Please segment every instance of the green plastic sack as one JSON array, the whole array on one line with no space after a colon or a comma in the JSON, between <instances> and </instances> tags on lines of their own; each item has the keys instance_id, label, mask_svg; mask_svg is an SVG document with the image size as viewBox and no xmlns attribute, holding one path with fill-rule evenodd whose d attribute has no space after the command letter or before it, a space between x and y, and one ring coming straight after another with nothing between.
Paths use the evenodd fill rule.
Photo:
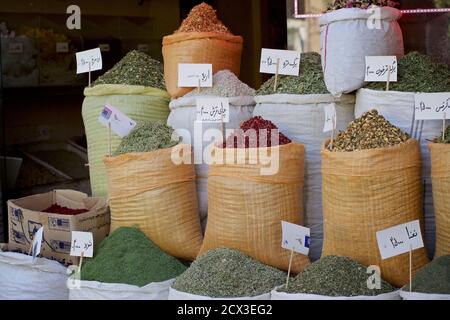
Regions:
<instances>
[{"instance_id":1,"label":"green plastic sack","mask_svg":"<svg viewBox=\"0 0 450 320\"><path fill-rule=\"evenodd\" d=\"M99 123L98 118L105 105L108 104L114 107L136 121L161 121L166 122L169 112L169 107L170 97L168 93L159 89L140 86L118 85L98 85L84 90L85 97L82 108L82 114L87 138L90 178L92 192L93 196L100 197L107 196L107 178L105 166L102 160L104 156L109 155L108 133L108 129ZM121 142L121 138L112 132L111 137L111 144L113 153Z\"/></svg>"}]
</instances>

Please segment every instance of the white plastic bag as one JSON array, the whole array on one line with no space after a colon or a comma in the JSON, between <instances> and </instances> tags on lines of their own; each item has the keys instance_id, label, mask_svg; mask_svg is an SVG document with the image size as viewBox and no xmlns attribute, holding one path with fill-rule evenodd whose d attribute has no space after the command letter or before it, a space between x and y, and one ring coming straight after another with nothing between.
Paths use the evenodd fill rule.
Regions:
<instances>
[{"instance_id":1,"label":"white plastic bag","mask_svg":"<svg viewBox=\"0 0 450 320\"><path fill-rule=\"evenodd\" d=\"M401 290L400 295L403 300L450 300L450 295L448 294L430 294L424 293L412 292Z\"/></svg>"},{"instance_id":2,"label":"white plastic bag","mask_svg":"<svg viewBox=\"0 0 450 320\"><path fill-rule=\"evenodd\" d=\"M391 91L381 91L366 89L361 89L357 91L355 111L355 117L358 118L364 113L370 110L375 109L390 122L419 141L421 146L422 160L422 173L424 198L425 234L425 240L428 253L432 256L434 252L435 244L435 219L433 203L431 175L431 162L428 144L442 132L442 120L414 121L415 93Z\"/></svg>"},{"instance_id":3,"label":"white plastic bag","mask_svg":"<svg viewBox=\"0 0 450 320\"><path fill-rule=\"evenodd\" d=\"M213 141L203 141L203 148L201 145L197 146L200 139L203 139L203 133L208 129L215 128L221 131L221 124L209 123L204 123L198 127L199 131L194 133L194 125L197 119L196 98L211 98L214 96L200 96L196 97L182 97L171 101L169 106L171 111L168 119L167 124L175 129L184 129L188 131L192 140L183 142L194 145L195 158L201 159L203 152ZM235 129L239 128L241 123L251 118L253 110L255 104L253 96L245 96L241 97L235 97L229 98L230 110L230 122L226 124L226 129ZM197 191L199 207L203 230L205 229L206 219L207 215L208 201L207 185L209 165L204 161L200 164L196 164L197 184Z\"/></svg>"},{"instance_id":4,"label":"white plastic bag","mask_svg":"<svg viewBox=\"0 0 450 320\"><path fill-rule=\"evenodd\" d=\"M388 293L382 294L375 296L365 296L343 297L335 297L319 295L309 294L292 294L273 290L271 293L271 299L274 300L400 300L400 291L395 291Z\"/></svg>"},{"instance_id":5,"label":"white plastic bag","mask_svg":"<svg viewBox=\"0 0 450 320\"><path fill-rule=\"evenodd\" d=\"M354 109L355 97L351 95L344 95L339 98L334 98L331 94L309 95L276 94L265 96L255 96L257 104L254 111L254 116L260 116L271 121L289 138L296 142L302 143L305 147L305 183L303 192L304 198L305 225L310 228L312 238L309 257L314 261L320 258L322 249L323 229L322 206L322 186L320 149L323 141L331 136L331 132L323 133L325 116L324 107L331 103L335 103L337 116L336 135L339 130L344 130L354 118Z\"/></svg>"},{"instance_id":6,"label":"white plastic bag","mask_svg":"<svg viewBox=\"0 0 450 320\"><path fill-rule=\"evenodd\" d=\"M396 9L387 7L365 10L357 8L346 8L327 13L320 18L322 66L324 71L325 81L328 91L334 95L351 92L360 88L364 85L365 67L365 56L378 56L395 55L399 57L404 55L403 37L401 29L397 21L401 16L401 12Z\"/></svg>"},{"instance_id":7,"label":"white plastic bag","mask_svg":"<svg viewBox=\"0 0 450 320\"><path fill-rule=\"evenodd\" d=\"M102 283L94 281L79 281L79 288L71 288L69 298L69 300L168 300L169 290L175 279L173 279L157 283L151 283L143 287L133 286L135 285Z\"/></svg>"},{"instance_id":8,"label":"white plastic bag","mask_svg":"<svg viewBox=\"0 0 450 320\"><path fill-rule=\"evenodd\" d=\"M57 262L43 258L36 258L33 263L32 257L24 254L9 252L0 252L0 300L68 300L69 296L69 291L66 284L68 277L67 272L67 268Z\"/></svg>"},{"instance_id":9,"label":"white plastic bag","mask_svg":"<svg viewBox=\"0 0 450 320\"><path fill-rule=\"evenodd\" d=\"M270 300L270 293L252 297L227 298L215 298L204 296L195 295L179 291L172 288L170 288L169 293L169 300L227 300L232 301L237 300L235 301L242 300Z\"/></svg>"}]
</instances>

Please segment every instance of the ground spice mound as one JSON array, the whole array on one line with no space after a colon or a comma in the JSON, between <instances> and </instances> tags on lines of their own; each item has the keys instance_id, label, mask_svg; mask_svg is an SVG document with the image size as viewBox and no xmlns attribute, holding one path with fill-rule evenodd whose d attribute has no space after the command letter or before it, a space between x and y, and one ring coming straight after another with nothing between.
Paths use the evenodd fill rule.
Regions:
<instances>
[{"instance_id":1,"label":"ground spice mound","mask_svg":"<svg viewBox=\"0 0 450 320\"><path fill-rule=\"evenodd\" d=\"M440 294L450 294L450 256L443 256L438 258L437 258L417 272L417 273L412 282L412 291L415 292L425 293Z\"/></svg>"},{"instance_id":2,"label":"ground spice mound","mask_svg":"<svg viewBox=\"0 0 450 320\"><path fill-rule=\"evenodd\" d=\"M216 12L211 6L204 2L192 8L186 19L184 19L180 27L175 33L184 32L211 32L227 34L231 34L227 27L218 19Z\"/></svg>"},{"instance_id":3,"label":"ground spice mound","mask_svg":"<svg viewBox=\"0 0 450 320\"><path fill-rule=\"evenodd\" d=\"M312 294L335 297L342 296L342 297L363 296L373 296L394 291L395 288L382 279L381 282L381 289L369 289L367 283L369 276L367 273L367 267L347 257L327 256L313 263L291 281L289 283L288 289L284 286L279 290L280 292Z\"/></svg>"},{"instance_id":4,"label":"ground spice mound","mask_svg":"<svg viewBox=\"0 0 450 320\"><path fill-rule=\"evenodd\" d=\"M224 148L249 148L270 147L288 144L293 142L283 134L279 132L277 126L270 121L266 120L259 116L256 116L242 123L240 129L242 130L234 130L234 133L230 135L222 146ZM278 132L278 142L276 138L272 142L272 135Z\"/></svg>"},{"instance_id":5,"label":"ground spice mound","mask_svg":"<svg viewBox=\"0 0 450 320\"><path fill-rule=\"evenodd\" d=\"M135 228L123 227L116 230L108 237L102 241L93 258L84 263L81 272L81 279L89 281L98 281L104 283L118 283L134 285L141 287L154 282L160 282L175 278L185 271L186 267L179 261L161 250L140 231Z\"/></svg>"},{"instance_id":6,"label":"ground spice mound","mask_svg":"<svg viewBox=\"0 0 450 320\"><path fill-rule=\"evenodd\" d=\"M83 209L72 209L58 205L59 204L53 204L53 205L46 209L41 212L58 214L67 215L76 215L84 213L89 212L89 210Z\"/></svg>"},{"instance_id":7,"label":"ground spice mound","mask_svg":"<svg viewBox=\"0 0 450 320\"><path fill-rule=\"evenodd\" d=\"M345 151L349 152L359 150L382 148L397 145L405 142L409 140L410 136L394 126L381 115L379 115L377 110L372 110L365 113L359 118L351 122L345 131L341 132L333 142L332 151Z\"/></svg>"},{"instance_id":8,"label":"ground spice mound","mask_svg":"<svg viewBox=\"0 0 450 320\"><path fill-rule=\"evenodd\" d=\"M278 269L265 265L238 251L233 249L220 248L208 251L193 262L187 271L177 278L172 286L173 289L192 294L217 298L252 297L268 293L276 287L282 284L286 279L286 274Z\"/></svg>"}]
</instances>

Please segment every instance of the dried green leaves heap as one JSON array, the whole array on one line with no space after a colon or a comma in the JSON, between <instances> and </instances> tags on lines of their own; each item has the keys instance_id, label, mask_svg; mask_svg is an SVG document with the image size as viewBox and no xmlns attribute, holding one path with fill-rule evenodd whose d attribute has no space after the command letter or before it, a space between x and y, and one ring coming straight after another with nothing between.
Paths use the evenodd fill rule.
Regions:
<instances>
[{"instance_id":1,"label":"dried green leaves heap","mask_svg":"<svg viewBox=\"0 0 450 320\"><path fill-rule=\"evenodd\" d=\"M325 83L321 63L321 58L320 54L314 52L304 53L301 55L300 70L299 76L292 76L278 75L278 82L276 91L274 92L273 87L274 89L275 76L266 81L256 93L256 95L287 94L296 94L300 95L305 94L327 94L328 92Z\"/></svg>"},{"instance_id":2,"label":"dried green leaves heap","mask_svg":"<svg viewBox=\"0 0 450 320\"><path fill-rule=\"evenodd\" d=\"M435 138L434 141L436 143L441 143L450 144L450 127L449 125L445 131L444 136L443 138L442 135L442 134Z\"/></svg>"},{"instance_id":3,"label":"dried green leaves heap","mask_svg":"<svg viewBox=\"0 0 450 320\"><path fill-rule=\"evenodd\" d=\"M133 85L151 87L166 90L165 86L163 70L163 65L158 61L153 59L145 53L134 50L131 51L111 69L97 79L93 84L93 86L103 84L112 84Z\"/></svg>"},{"instance_id":4,"label":"dried green leaves heap","mask_svg":"<svg viewBox=\"0 0 450 320\"><path fill-rule=\"evenodd\" d=\"M351 122L345 131L339 133L332 146L332 151L344 151L349 152L359 150L382 148L397 145L405 142L410 139L409 135L403 132L398 128L394 126L382 116L378 114L377 110L372 110L365 113L359 118Z\"/></svg>"},{"instance_id":5,"label":"dried green leaves heap","mask_svg":"<svg viewBox=\"0 0 450 320\"><path fill-rule=\"evenodd\" d=\"M395 1L387 0L335 0L332 5L327 8L327 11L332 11L341 9L346 8L354 8L367 9L371 6L373 5L379 7L398 7L399 3Z\"/></svg>"},{"instance_id":6,"label":"dried green leaves heap","mask_svg":"<svg viewBox=\"0 0 450 320\"><path fill-rule=\"evenodd\" d=\"M443 256L438 258L437 258L417 272L412 282L412 291L415 292L425 293L440 294L446 294L450 295L450 256Z\"/></svg>"}]
</instances>

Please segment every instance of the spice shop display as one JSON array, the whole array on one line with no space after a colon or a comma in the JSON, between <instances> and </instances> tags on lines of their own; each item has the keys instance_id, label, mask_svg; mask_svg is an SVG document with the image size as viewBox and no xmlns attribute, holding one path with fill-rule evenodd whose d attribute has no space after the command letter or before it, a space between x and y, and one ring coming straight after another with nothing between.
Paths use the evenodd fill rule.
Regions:
<instances>
[{"instance_id":1,"label":"spice shop display","mask_svg":"<svg viewBox=\"0 0 450 320\"><path fill-rule=\"evenodd\" d=\"M162 123L140 123L130 135L123 139L116 152L117 156L108 157L104 158L108 179L108 189L111 211L111 232L120 227L137 227L162 250L173 256L187 260L192 260L196 257L201 245L202 237L197 206L197 199L195 185L195 171L194 164L190 161L192 157L191 146L181 144L171 147L179 141L171 141L173 129ZM187 163L182 162L187 159ZM180 159L175 158L179 155Z\"/></svg>"},{"instance_id":2,"label":"spice shop display","mask_svg":"<svg viewBox=\"0 0 450 320\"><path fill-rule=\"evenodd\" d=\"M98 79L91 88L86 88L84 92L85 96L82 109L82 114L86 132L88 148L89 167L92 192L94 196L107 196L106 170L102 161L103 157L109 154L109 131L97 120L105 105L111 105L135 121L166 121L169 113L168 105L170 100L168 93L164 89L164 83L161 63L152 59L144 53L136 51L131 51L111 69ZM110 142L114 151L122 140L112 132Z\"/></svg>"},{"instance_id":3,"label":"spice shop display","mask_svg":"<svg viewBox=\"0 0 450 320\"><path fill-rule=\"evenodd\" d=\"M208 179L208 221L204 240L200 255L212 249L225 247L236 249L265 264L284 270L288 270L290 253L286 250L281 248L281 220L297 224L303 224L303 218L302 192L304 169L304 146L295 142L283 145L264 148L234 148L234 143L228 149L220 146L213 149L214 163L210 165ZM309 264L308 257L295 253L292 263L292 272L297 273ZM266 129L267 122L261 129ZM256 123L254 118L250 122ZM255 129L253 133L258 137ZM275 137L274 132L270 134Z\"/></svg>"},{"instance_id":4,"label":"spice shop display","mask_svg":"<svg viewBox=\"0 0 450 320\"><path fill-rule=\"evenodd\" d=\"M272 292L272 300L374 300L400 300L399 294L395 288L381 278L377 284L378 279L372 283L375 286L371 289L368 284L370 275L367 267L347 257L333 256L327 256L313 263L289 282L288 286L284 285Z\"/></svg>"},{"instance_id":5,"label":"spice shop display","mask_svg":"<svg viewBox=\"0 0 450 320\"><path fill-rule=\"evenodd\" d=\"M169 299L174 300L238 299L247 300L270 300L270 291L286 281L286 276L285 272L263 264L236 250L224 248L220 248L206 252L193 262L189 269L176 279L170 290Z\"/></svg>"},{"instance_id":6,"label":"spice shop display","mask_svg":"<svg viewBox=\"0 0 450 320\"><path fill-rule=\"evenodd\" d=\"M196 122L197 118L197 111L196 98L226 97L229 101L229 122L225 124L226 129L237 129L242 122L251 118L254 106L254 96L255 90L239 80L230 70L223 70L216 73L213 78L213 87L209 88L201 88L199 92L195 90L188 93L182 97L171 101L170 106L170 113L167 123L175 129L181 129L180 133L185 130L189 132L189 137L184 137L184 142L194 145L194 152L197 156L197 160L202 155L202 163L196 165L198 203L203 229L206 224L208 199L207 187L208 179L208 170L209 166L207 161L204 157L215 143L215 141L210 141L205 134L213 129L222 130L222 123L202 123Z\"/></svg>"},{"instance_id":7,"label":"spice shop display","mask_svg":"<svg viewBox=\"0 0 450 320\"><path fill-rule=\"evenodd\" d=\"M213 74L223 70L229 70L238 76L240 72L241 56L243 44L243 39L239 36L235 36L218 19L215 10L209 5L205 3L201 3L193 8L187 17L182 23L179 29L172 34L164 37L163 42L162 52L164 59L164 73L167 89L172 98L177 98L182 96L193 89L191 88L178 88L178 63L205 63L212 64Z\"/></svg>"},{"instance_id":8,"label":"spice shop display","mask_svg":"<svg viewBox=\"0 0 450 320\"><path fill-rule=\"evenodd\" d=\"M89 259L82 265L80 288L73 288L70 292L70 300L104 299L111 300L165 300L168 296L168 291L175 278L184 272L187 268L181 262L162 251L138 229L122 227L116 230L102 242L96 251L93 259Z\"/></svg>"},{"instance_id":9,"label":"spice shop display","mask_svg":"<svg viewBox=\"0 0 450 320\"><path fill-rule=\"evenodd\" d=\"M413 139L407 139L407 135L389 124L383 117L373 110L352 122L346 131L340 133L333 146L338 146L330 151L330 140L325 141L322 148L323 205L324 223L324 237L323 256L334 255L349 257L364 265L376 265L380 267L383 278L396 287L401 287L409 281L409 255L405 254L382 260L377 243L376 232L408 222L420 220L423 228L422 194L421 181L421 159L419 143ZM411 264L413 274L428 262L425 247L413 252Z\"/></svg>"},{"instance_id":10,"label":"spice shop display","mask_svg":"<svg viewBox=\"0 0 450 320\"><path fill-rule=\"evenodd\" d=\"M354 117L354 107L355 99L353 95L343 95L338 99L328 93L324 81L320 55L316 53L305 53L301 55L300 72L299 77L289 76L279 76L277 91L273 93L274 77L260 87L255 98L257 104L254 111L254 116L260 116L273 122L277 127L294 141L305 145L305 184L302 192L304 192L305 223L307 227L311 228L311 239L310 254L311 259L316 260L320 257L322 248L323 229L322 220L322 185L320 159L320 148L322 141L332 134L323 132L325 117L325 107L334 103L336 110L336 130L343 130Z\"/></svg>"}]
</instances>

